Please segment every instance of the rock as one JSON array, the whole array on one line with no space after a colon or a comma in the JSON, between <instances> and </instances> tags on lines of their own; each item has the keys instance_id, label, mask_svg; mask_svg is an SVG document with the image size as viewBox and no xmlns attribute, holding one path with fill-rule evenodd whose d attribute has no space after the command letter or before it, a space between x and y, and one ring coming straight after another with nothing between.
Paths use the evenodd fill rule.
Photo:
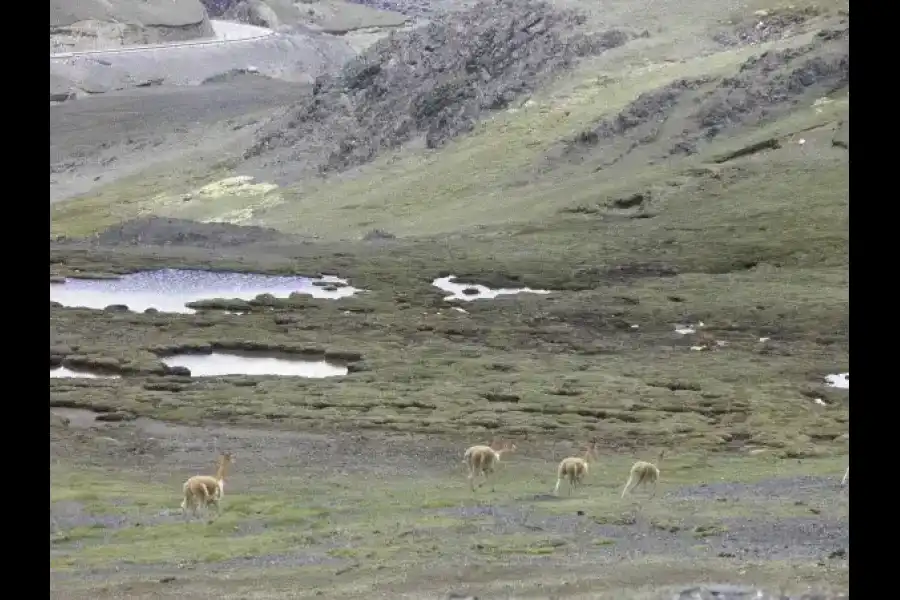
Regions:
<instances>
[{"instance_id":1,"label":"rock","mask_svg":"<svg viewBox=\"0 0 900 600\"><path fill-rule=\"evenodd\" d=\"M117 412L104 413L98 414L95 418L96 421L107 422L117 422L130 421L136 419L135 415L131 413L123 411L115 411Z\"/></svg>"},{"instance_id":2,"label":"rock","mask_svg":"<svg viewBox=\"0 0 900 600\"><path fill-rule=\"evenodd\" d=\"M348 363L362 361L362 354L357 352L345 351L326 351L323 357L327 360L339 362L344 362Z\"/></svg>"},{"instance_id":3,"label":"rock","mask_svg":"<svg viewBox=\"0 0 900 600\"><path fill-rule=\"evenodd\" d=\"M168 376L172 376L191 377L191 371L187 367L179 366L172 366L164 365L163 374Z\"/></svg>"},{"instance_id":4,"label":"rock","mask_svg":"<svg viewBox=\"0 0 900 600\"><path fill-rule=\"evenodd\" d=\"M529 94L580 59L622 45L630 36L619 30L587 35L578 31L584 17L573 11L554 9L550 4L533 0L484 0L469 8L453 12L427 26L407 31L398 31L365 50L358 58L349 62L340 73L317 78L313 94L262 128L256 141L244 154L244 160L269 164L290 163L292 172L309 174L338 172L369 162L382 151L398 148L413 139L423 139L427 148L436 148L469 131L491 111L507 109L516 99Z\"/></svg>"},{"instance_id":5,"label":"rock","mask_svg":"<svg viewBox=\"0 0 900 600\"><path fill-rule=\"evenodd\" d=\"M643 205L645 201L649 200L650 194L648 193L636 193L629 196L615 199L610 202L611 206L618 209L628 209L637 207Z\"/></svg>"},{"instance_id":6,"label":"rock","mask_svg":"<svg viewBox=\"0 0 900 600\"><path fill-rule=\"evenodd\" d=\"M462 290L463 295L477 295L480 293L479 289L472 287L467 287Z\"/></svg>"}]
</instances>

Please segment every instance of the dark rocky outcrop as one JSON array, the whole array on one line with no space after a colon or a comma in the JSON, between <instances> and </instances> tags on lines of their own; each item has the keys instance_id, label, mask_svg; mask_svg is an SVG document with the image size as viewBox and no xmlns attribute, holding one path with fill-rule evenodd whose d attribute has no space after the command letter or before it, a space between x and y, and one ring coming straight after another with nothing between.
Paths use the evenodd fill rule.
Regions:
<instances>
[{"instance_id":1,"label":"dark rocky outcrop","mask_svg":"<svg viewBox=\"0 0 900 600\"><path fill-rule=\"evenodd\" d=\"M490 111L505 109L587 55L594 55L627 42L629 34L616 30L587 35L578 30L584 18L573 12L555 10L543 2L503 0L479 3L472 8L449 15L441 21L414 30L398 32L372 46L337 75L318 78L313 95L266 125L255 144L244 153L245 160L267 166L290 165L292 172L337 172L368 162L381 152L415 141L433 149L468 131Z\"/></svg>"},{"instance_id":2,"label":"dark rocky outcrop","mask_svg":"<svg viewBox=\"0 0 900 600\"><path fill-rule=\"evenodd\" d=\"M616 163L644 146L663 144L669 148L669 155L689 155L697 153L704 144L724 133L773 121L800 106L812 104L815 100L849 88L849 26L843 29L823 31L813 42L802 46L763 53L746 60L732 76L717 78L707 77L677 80L657 89L640 95L617 114L599 121L592 127L567 140L549 154L549 163L591 161L598 170Z\"/></svg>"},{"instance_id":3,"label":"dark rocky outcrop","mask_svg":"<svg viewBox=\"0 0 900 600\"><path fill-rule=\"evenodd\" d=\"M217 247L234 246L262 242L274 242L288 237L274 229L252 226L241 226L224 223L203 223L182 219L159 217L146 217L132 220L113 226L97 235L95 241L104 245L181 245L205 247Z\"/></svg>"}]
</instances>

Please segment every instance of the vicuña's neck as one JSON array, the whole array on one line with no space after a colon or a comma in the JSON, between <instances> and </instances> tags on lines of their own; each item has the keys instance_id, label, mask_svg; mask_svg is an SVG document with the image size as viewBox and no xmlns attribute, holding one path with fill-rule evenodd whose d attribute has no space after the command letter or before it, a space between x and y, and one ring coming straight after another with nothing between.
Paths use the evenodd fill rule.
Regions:
<instances>
[{"instance_id":1,"label":"vicu\u00f1a's neck","mask_svg":"<svg viewBox=\"0 0 900 600\"><path fill-rule=\"evenodd\" d=\"M224 480L226 473L227 463L221 462L218 467L215 478L218 480Z\"/></svg>"}]
</instances>

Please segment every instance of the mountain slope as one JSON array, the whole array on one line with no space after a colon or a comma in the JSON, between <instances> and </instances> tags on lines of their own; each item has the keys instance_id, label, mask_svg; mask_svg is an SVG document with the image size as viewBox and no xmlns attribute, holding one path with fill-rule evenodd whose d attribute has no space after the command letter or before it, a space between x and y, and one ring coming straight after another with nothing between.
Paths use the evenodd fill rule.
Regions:
<instances>
[{"instance_id":1,"label":"mountain slope","mask_svg":"<svg viewBox=\"0 0 900 600\"><path fill-rule=\"evenodd\" d=\"M212 37L213 33L205 8L198 0L50 0L50 25L51 53L58 52L109 48L125 45L158 43L168 41L178 41Z\"/></svg>"}]
</instances>

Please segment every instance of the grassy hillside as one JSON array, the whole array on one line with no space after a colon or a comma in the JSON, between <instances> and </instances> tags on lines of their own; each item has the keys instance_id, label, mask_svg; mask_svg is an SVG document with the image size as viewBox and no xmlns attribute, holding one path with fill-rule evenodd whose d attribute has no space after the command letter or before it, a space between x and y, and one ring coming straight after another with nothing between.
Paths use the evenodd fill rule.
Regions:
<instances>
[{"instance_id":1,"label":"grassy hillside","mask_svg":"<svg viewBox=\"0 0 900 600\"><path fill-rule=\"evenodd\" d=\"M693 25L682 13L701 19L703 6L662 3L648 21L679 11L671 24L585 62L433 150L417 139L340 172L286 182L237 159L241 152L225 147L213 171L187 159L51 207L50 277L117 273L162 266L341 275L366 293L334 302L302 298L210 301L196 314L149 314L50 306L51 363L93 365L123 372L121 380L50 380L50 406L72 420L67 427L51 419L51 597L223 597L434 598L462 592L483 596L658 599L702 581L752 584L786 592L848 588L849 498L837 485L848 460L849 390L827 387L825 374L849 371L849 23L833 3L808 3L781 12L761 3ZM358 353L352 374L332 379L233 376L202 379L154 375L161 353L214 347ZM221 518L184 525L178 516L179 487L186 476L203 471L224 448L238 453ZM464 447L494 437L513 439L520 449L501 465L495 486L469 492L460 460ZM602 447L586 487L570 497L550 498L557 463L593 437ZM491 286L544 288L552 293L452 304L430 282L447 273ZM653 458L667 448L657 499L618 497L633 460ZM624 22L628 3L613 2L603 28ZM217 221L276 229L229 228ZM678 324L694 325L696 333L678 334ZM162 224L151 215L185 219Z\"/></svg>"}]
</instances>

